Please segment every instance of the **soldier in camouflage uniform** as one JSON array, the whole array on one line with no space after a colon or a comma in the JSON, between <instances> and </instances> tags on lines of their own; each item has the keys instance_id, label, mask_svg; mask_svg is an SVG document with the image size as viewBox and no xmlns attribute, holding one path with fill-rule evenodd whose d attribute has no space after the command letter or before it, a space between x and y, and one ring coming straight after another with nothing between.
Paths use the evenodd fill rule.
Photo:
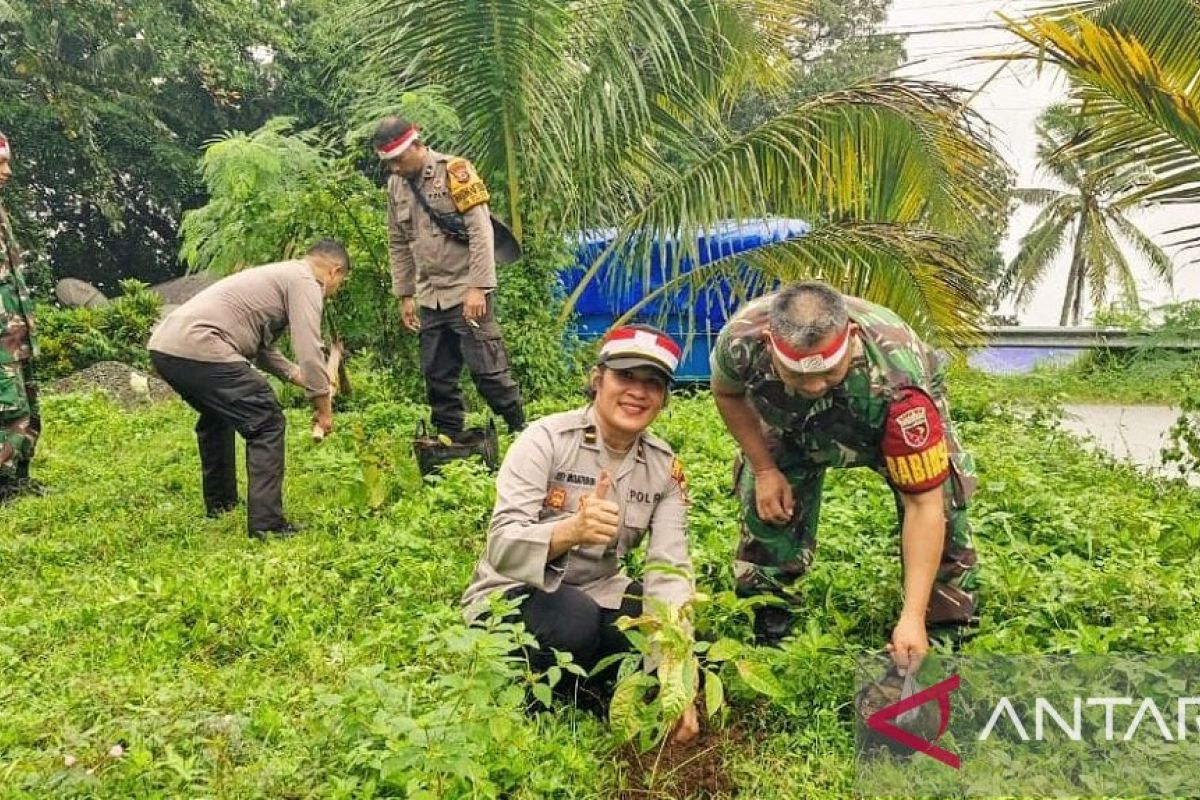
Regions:
<instances>
[{"instance_id":1,"label":"soldier in camouflage uniform","mask_svg":"<svg viewBox=\"0 0 1200 800\"><path fill-rule=\"evenodd\" d=\"M895 493L901 522L904 569L904 609L889 646L901 665L928 649L926 625L964 625L975 619L975 558L965 512L975 485L973 460L959 445L951 424L940 358L892 311L860 299L843 296L822 282L804 282L746 304L722 330L712 354L712 390L724 420L742 449L736 486L744 508L742 538L735 564L740 592L786 594L786 589L807 570L813 557L824 473L829 468L866 466L883 476ZM794 618L790 608L760 608L754 627L761 641L775 642L787 635Z\"/></svg>"},{"instance_id":2,"label":"soldier in camouflage uniform","mask_svg":"<svg viewBox=\"0 0 1200 800\"><path fill-rule=\"evenodd\" d=\"M21 491L38 487L29 479L29 466L41 426L32 362L35 352L34 324L31 301L25 284L21 256L6 209L0 203L0 301L3 305L3 333L0 342L0 501L9 499ZM0 189L11 177L11 148L6 137L0 133Z\"/></svg>"}]
</instances>

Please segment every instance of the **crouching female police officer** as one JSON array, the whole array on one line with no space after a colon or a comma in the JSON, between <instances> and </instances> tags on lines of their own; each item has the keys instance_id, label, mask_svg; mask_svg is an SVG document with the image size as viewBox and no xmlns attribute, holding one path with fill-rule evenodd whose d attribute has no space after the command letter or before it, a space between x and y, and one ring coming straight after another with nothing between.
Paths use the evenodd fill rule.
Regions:
<instances>
[{"instance_id":1,"label":"crouching female police officer","mask_svg":"<svg viewBox=\"0 0 1200 800\"><path fill-rule=\"evenodd\" d=\"M692 597L691 568L686 537L686 480L670 446L646 431L665 405L680 353L679 345L659 330L633 324L613 331L603 342L589 382L590 405L537 420L512 444L501 466L487 545L462 600L470 620L486 610L486 597L495 591L521 599L521 618L540 646L532 656L535 668L544 669L554 664L553 649L571 653L576 663L589 670L604 657L629 648L629 642L615 624L618 617L641 615L643 596L677 606ZM647 537L646 565L663 564L671 570L647 570L643 583L634 582L621 570L620 559ZM687 741L699 731L694 707L689 708L676 729L675 740Z\"/></svg>"}]
</instances>

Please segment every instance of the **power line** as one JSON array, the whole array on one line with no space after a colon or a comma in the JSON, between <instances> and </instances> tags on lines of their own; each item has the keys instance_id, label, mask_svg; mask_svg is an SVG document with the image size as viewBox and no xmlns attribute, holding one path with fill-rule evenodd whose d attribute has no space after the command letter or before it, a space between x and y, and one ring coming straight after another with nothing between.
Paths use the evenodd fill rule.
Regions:
<instances>
[{"instance_id":1,"label":"power line","mask_svg":"<svg viewBox=\"0 0 1200 800\"><path fill-rule=\"evenodd\" d=\"M946 3L927 3L922 5L919 10L924 11L947 8L962 7L979 7L979 0L953 0L952 2Z\"/></svg>"},{"instance_id":2,"label":"power line","mask_svg":"<svg viewBox=\"0 0 1200 800\"><path fill-rule=\"evenodd\" d=\"M866 34L863 36L911 36L930 35L944 33L989 30L1008 30L1005 25L997 23L982 23L956 24L947 24L939 26L920 26L896 27Z\"/></svg>"},{"instance_id":3,"label":"power line","mask_svg":"<svg viewBox=\"0 0 1200 800\"><path fill-rule=\"evenodd\" d=\"M971 44L973 45L962 45L930 50L924 50L920 51L914 55L914 63L925 60L937 58L943 58L947 56L962 53L976 52L982 55L993 52L995 46L987 45Z\"/></svg>"}]
</instances>

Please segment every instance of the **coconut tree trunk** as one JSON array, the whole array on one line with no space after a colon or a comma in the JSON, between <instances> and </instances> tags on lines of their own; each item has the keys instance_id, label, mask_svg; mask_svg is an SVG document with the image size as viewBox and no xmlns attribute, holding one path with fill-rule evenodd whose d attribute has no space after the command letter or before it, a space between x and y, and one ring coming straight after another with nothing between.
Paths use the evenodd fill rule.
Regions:
<instances>
[{"instance_id":1,"label":"coconut tree trunk","mask_svg":"<svg viewBox=\"0 0 1200 800\"><path fill-rule=\"evenodd\" d=\"M1072 315L1072 325L1077 326L1081 325L1084 290L1084 273L1081 271L1077 284L1075 299Z\"/></svg>"},{"instance_id":2,"label":"coconut tree trunk","mask_svg":"<svg viewBox=\"0 0 1200 800\"><path fill-rule=\"evenodd\" d=\"M1088 232L1087 213L1081 213L1075 240L1071 265L1066 292L1060 316L1060 326L1066 326L1074 308L1076 312L1075 325L1079 322L1076 298L1082 295L1085 272L1084 242Z\"/></svg>"}]
</instances>

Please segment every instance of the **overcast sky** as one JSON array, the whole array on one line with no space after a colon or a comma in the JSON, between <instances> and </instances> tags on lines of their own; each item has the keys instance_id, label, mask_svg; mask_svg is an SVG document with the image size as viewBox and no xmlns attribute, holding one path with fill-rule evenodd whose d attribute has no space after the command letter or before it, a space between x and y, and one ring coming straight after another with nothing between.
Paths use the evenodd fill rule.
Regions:
<instances>
[{"instance_id":1,"label":"overcast sky","mask_svg":"<svg viewBox=\"0 0 1200 800\"><path fill-rule=\"evenodd\" d=\"M977 89L996 73L998 64L973 62L973 56L1013 49L1015 37L1003 30L980 27L1001 24L997 12L1018 17L1023 9L1045 4L1044 0L893 0L887 29L909 33L906 43L908 63L900 74L937 80ZM995 128L1000 149L1017 173L1017 186L1053 186L1047 177L1037 169L1035 123L1043 108L1065 97L1064 79L1048 73L1038 76L1031 65L1006 66L978 95L971 105ZM1028 307L1019 315L1023 323L1033 325L1057 325L1063 299L1069 259L1068 246ZM1187 299L1200 299L1200 264L1187 265L1178 257L1174 292L1154 279L1135 257L1143 303L1157 304ZM1200 206L1182 206L1145 212L1133 218L1152 234L1200 219ZM1009 234L1003 250L1007 259L1015 253L1019 238L1033 221L1037 211L1026 207L1018 210L1010 221ZM946 28L965 28L969 30L939 30Z\"/></svg>"}]
</instances>

